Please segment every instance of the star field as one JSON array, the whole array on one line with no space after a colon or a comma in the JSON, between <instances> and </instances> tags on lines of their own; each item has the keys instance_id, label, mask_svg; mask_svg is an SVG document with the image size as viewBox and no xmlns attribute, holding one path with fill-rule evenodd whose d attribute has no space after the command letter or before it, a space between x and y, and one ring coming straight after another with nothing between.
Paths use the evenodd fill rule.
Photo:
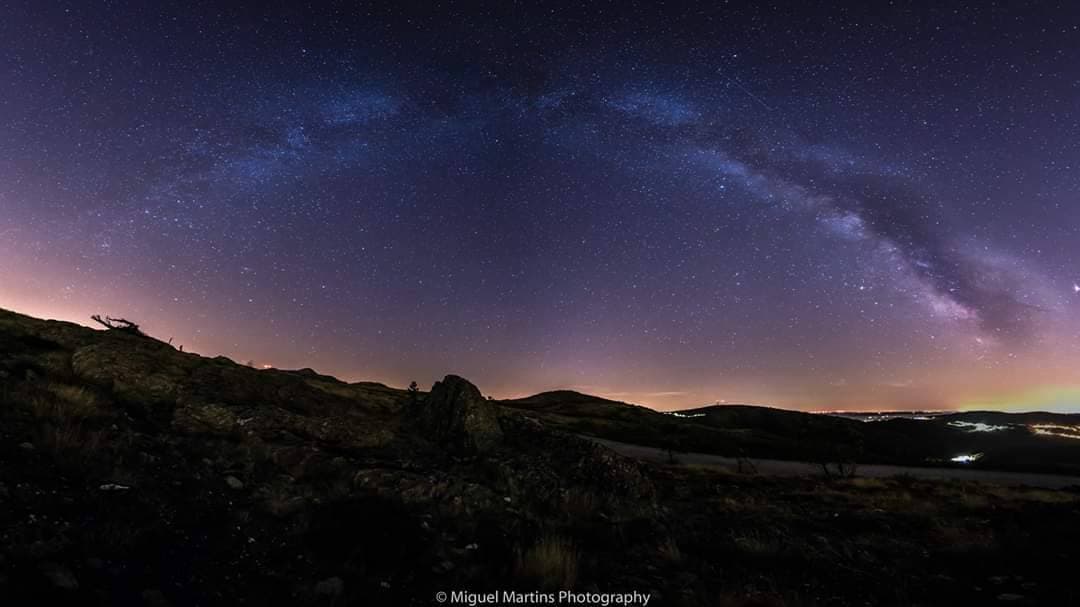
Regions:
<instances>
[{"instance_id":1,"label":"star field","mask_svg":"<svg viewBox=\"0 0 1080 607\"><path fill-rule=\"evenodd\" d=\"M1080 409L1080 71L1080 12L1068 4L772 7L748 4L540 3L410 8L387 4L231 5L12 2L0 9L0 307L84 323L93 312L136 319L152 334L201 353L285 368L310 367L351 380L426 384L453 371L501 397L564 387L669 409L725 400L812 409L996 407Z\"/></svg>"}]
</instances>

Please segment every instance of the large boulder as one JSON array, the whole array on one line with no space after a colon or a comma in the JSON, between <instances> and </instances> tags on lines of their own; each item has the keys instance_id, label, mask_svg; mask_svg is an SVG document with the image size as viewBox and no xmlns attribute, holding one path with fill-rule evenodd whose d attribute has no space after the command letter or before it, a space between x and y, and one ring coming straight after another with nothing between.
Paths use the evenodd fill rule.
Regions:
<instances>
[{"instance_id":1,"label":"large boulder","mask_svg":"<svg viewBox=\"0 0 1080 607\"><path fill-rule=\"evenodd\" d=\"M190 363L168 346L147 338L135 337L119 339L111 339L107 336L97 343L77 349L72 356L72 369L77 377L110 390L120 400L133 406L147 414L171 416L172 409L176 404L179 386L188 376Z\"/></svg>"},{"instance_id":2,"label":"large boulder","mask_svg":"<svg viewBox=\"0 0 1080 607\"><path fill-rule=\"evenodd\" d=\"M503 437L498 411L494 403L485 400L477 387L463 378L449 374L440 382L436 382L428 396L413 408L417 428L428 438L452 452L460 454L477 454L489 451L500 443Z\"/></svg>"}]
</instances>

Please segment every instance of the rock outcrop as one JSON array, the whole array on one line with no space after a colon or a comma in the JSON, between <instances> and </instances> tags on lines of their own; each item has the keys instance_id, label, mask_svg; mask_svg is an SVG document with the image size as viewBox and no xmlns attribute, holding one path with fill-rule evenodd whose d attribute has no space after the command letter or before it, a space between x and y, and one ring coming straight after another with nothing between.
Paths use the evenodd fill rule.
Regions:
<instances>
[{"instance_id":1,"label":"rock outcrop","mask_svg":"<svg viewBox=\"0 0 1080 607\"><path fill-rule=\"evenodd\" d=\"M496 406L484 398L477 387L463 378L448 374L441 382L436 382L428 396L411 408L411 413L415 418L416 428L429 439L455 454L470 455L488 452L502 441L503 435Z\"/></svg>"},{"instance_id":2,"label":"rock outcrop","mask_svg":"<svg viewBox=\"0 0 1080 607\"><path fill-rule=\"evenodd\" d=\"M178 386L189 374L192 360L177 354L169 346L145 337L119 336L106 333L99 342L80 348L74 352L71 358L71 367L77 377L111 392L120 400L132 406L131 410L150 416L169 416L176 403Z\"/></svg>"}]
</instances>

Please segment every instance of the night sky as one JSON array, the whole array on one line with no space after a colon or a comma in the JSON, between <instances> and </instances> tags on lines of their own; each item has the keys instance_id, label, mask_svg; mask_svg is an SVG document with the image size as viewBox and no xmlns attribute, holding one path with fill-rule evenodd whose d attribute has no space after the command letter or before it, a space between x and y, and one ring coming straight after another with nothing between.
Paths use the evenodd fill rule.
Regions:
<instances>
[{"instance_id":1,"label":"night sky","mask_svg":"<svg viewBox=\"0 0 1080 607\"><path fill-rule=\"evenodd\" d=\"M1080 10L1075 3L862 3L776 7L760 3L510 3L408 8L373 5L224 7L191 3L15 2L0 5L0 308L88 323L93 312L126 317L187 350L284 368L309 367L347 379L428 385L448 372L461 374L498 398L564 387L667 409L727 401L810 409L967 408L1080 409Z\"/></svg>"}]
</instances>

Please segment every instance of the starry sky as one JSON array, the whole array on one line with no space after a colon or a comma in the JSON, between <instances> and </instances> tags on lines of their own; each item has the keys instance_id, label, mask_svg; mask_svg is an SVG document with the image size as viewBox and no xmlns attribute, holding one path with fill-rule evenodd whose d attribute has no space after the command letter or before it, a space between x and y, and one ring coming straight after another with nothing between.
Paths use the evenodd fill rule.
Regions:
<instances>
[{"instance_id":1,"label":"starry sky","mask_svg":"<svg viewBox=\"0 0 1080 607\"><path fill-rule=\"evenodd\" d=\"M821 4L605 2L587 3L318 3L34 2L15 0L0 5L0 308L87 323L93 312L126 317L187 350L284 368L312 367L344 379L427 385L447 373L461 373L498 398L564 387L668 410L723 401L815 410L974 408L1080 410L1080 12L1074 3L879 3Z\"/></svg>"}]
</instances>

